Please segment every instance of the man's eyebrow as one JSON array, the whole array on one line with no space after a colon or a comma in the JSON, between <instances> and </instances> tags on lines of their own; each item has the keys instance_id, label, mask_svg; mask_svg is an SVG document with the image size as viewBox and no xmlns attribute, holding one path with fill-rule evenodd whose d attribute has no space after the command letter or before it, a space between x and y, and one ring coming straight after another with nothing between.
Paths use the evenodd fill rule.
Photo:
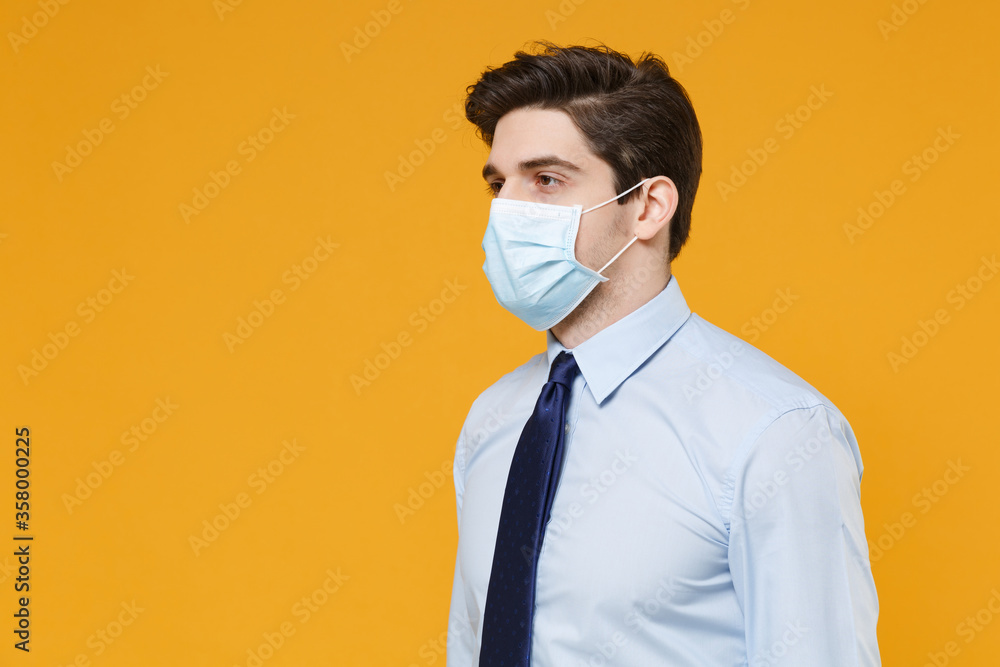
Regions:
<instances>
[{"instance_id":1,"label":"man's eyebrow","mask_svg":"<svg viewBox=\"0 0 1000 667\"><path fill-rule=\"evenodd\" d=\"M543 167L558 167L571 172L578 172L582 169L577 165L569 161L553 155L548 155L529 159L520 162L517 167L519 171L527 171ZM482 175L485 180L499 172L493 164L488 162L484 167L482 171Z\"/></svg>"}]
</instances>

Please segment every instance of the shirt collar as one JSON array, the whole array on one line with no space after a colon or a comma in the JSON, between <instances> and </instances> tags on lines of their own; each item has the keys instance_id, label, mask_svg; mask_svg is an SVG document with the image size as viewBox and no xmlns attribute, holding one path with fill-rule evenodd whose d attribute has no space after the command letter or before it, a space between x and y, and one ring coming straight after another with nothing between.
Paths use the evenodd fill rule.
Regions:
<instances>
[{"instance_id":1,"label":"shirt collar","mask_svg":"<svg viewBox=\"0 0 1000 667\"><path fill-rule=\"evenodd\" d=\"M582 375L599 405L626 379L676 332L691 314L674 276L672 275L665 288L648 302L571 350L576 359ZM566 349L549 330L547 334L547 356L550 367L558 353Z\"/></svg>"}]
</instances>

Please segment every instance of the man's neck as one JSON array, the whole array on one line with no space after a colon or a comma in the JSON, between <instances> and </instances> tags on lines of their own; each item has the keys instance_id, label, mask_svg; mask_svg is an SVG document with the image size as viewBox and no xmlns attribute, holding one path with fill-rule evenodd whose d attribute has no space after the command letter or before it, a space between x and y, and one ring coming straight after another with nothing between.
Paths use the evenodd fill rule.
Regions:
<instances>
[{"instance_id":1,"label":"man's neck","mask_svg":"<svg viewBox=\"0 0 1000 667\"><path fill-rule=\"evenodd\" d=\"M601 331L643 306L663 290L670 280L670 265L659 262L648 263L626 268L609 277L608 281L600 284L564 319L551 329L554 336L566 349L573 349Z\"/></svg>"}]
</instances>

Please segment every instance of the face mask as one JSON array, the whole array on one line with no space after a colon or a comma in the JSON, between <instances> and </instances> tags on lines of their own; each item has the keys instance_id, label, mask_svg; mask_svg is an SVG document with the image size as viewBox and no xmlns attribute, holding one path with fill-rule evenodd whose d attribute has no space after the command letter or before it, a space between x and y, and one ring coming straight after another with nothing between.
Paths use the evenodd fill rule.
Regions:
<instances>
[{"instance_id":1,"label":"face mask","mask_svg":"<svg viewBox=\"0 0 1000 667\"><path fill-rule=\"evenodd\" d=\"M581 206L563 206L508 199L496 199L492 201L488 225L482 244L486 257L483 268L499 303L534 329L540 331L547 330L562 320L600 283L609 280L601 274L638 238L632 238L601 270L595 271L577 261L574 251L581 216L617 200L649 180L644 179L619 195L583 211Z\"/></svg>"}]
</instances>

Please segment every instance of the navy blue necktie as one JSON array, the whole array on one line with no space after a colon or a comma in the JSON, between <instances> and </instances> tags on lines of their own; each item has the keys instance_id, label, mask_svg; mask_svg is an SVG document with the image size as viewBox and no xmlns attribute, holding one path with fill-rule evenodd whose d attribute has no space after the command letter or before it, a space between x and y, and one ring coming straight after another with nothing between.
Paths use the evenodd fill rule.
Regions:
<instances>
[{"instance_id":1,"label":"navy blue necktie","mask_svg":"<svg viewBox=\"0 0 1000 667\"><path fill-rule=\"evenodd\" d=\"M566 407L573 381L579 369L573 356L563 350L553 362L548 381L543 387L534 409L522 432L513 457L506 484L486 602L479 667L527 667L530 663L531 635L538 556L562 465Z\"/></svg>"}]
</instances>

